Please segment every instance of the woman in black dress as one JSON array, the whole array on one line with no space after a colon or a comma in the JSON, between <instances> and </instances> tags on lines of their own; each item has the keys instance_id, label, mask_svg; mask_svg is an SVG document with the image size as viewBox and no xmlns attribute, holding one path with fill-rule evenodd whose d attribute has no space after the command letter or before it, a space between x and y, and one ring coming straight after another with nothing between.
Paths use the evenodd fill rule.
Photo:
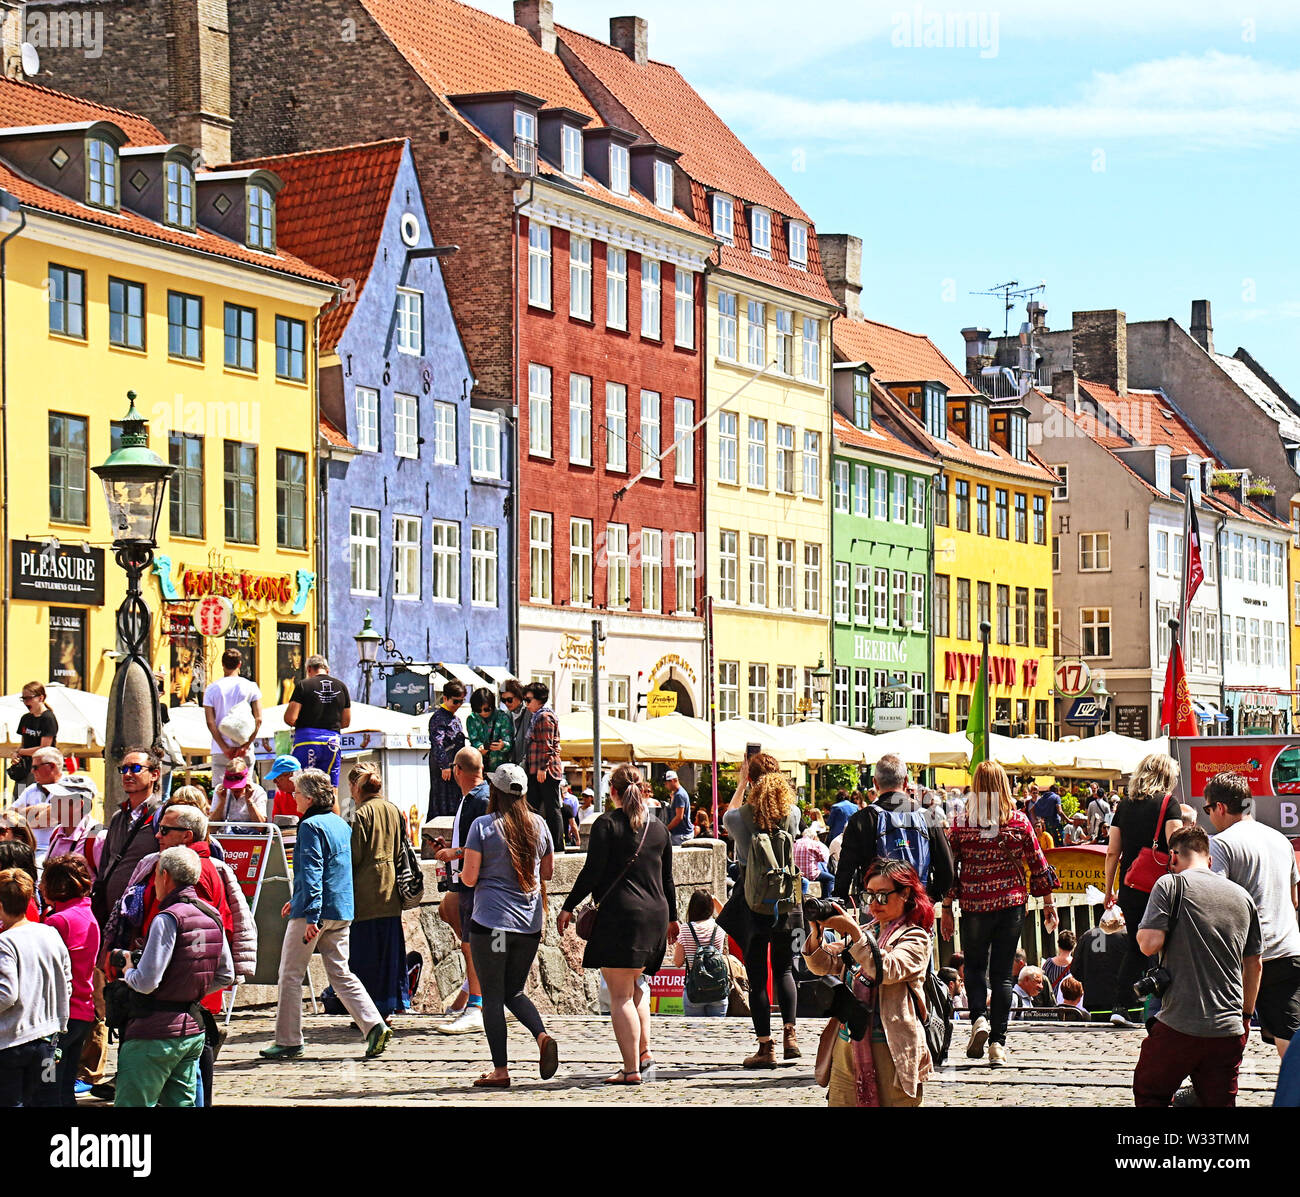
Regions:
<instances>
[{"instance_id":1,"label":"woman in black dress","mask_svg":"<svg viewBox=\"0 0 1300 1197\"><path fill-rule=\"evenodd\" d=\"M609 992L611 1019L624 1066L606 1082L614 1084L641 1084L643 1073L653 1066L648 1040L650 1017L648 986L639 983L643 974L653 976L662 965L668 940L677 936L677 918L670 837L664 825L648 815L648 790L638 770L628 764L615 770L610 781L612 797L617 809L599 817L592 826L586 861L556 922L561 936L572 919L572 911L590 894L599 906L595 929L584 950L583 967L600 968Z\"/></svg>"}]
</instances>

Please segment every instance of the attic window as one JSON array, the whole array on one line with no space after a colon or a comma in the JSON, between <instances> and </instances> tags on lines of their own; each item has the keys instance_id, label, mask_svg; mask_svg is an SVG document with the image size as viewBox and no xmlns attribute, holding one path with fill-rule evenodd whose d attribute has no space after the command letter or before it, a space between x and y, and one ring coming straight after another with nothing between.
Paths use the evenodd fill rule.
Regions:
<instances>
[{"instance_id":1,"label":"attic window","mask_svg":"<svg viewBox=\"0 0 1300 1197\"><path fill-rule=\"evenodd\" d=\"M753 251L756 256L771 258L771 214L765 209L754 207L751 211L751 242Z\"/></svg>"},{"instance_id":2,"label":"attic window","mask_svg":"<svg viewBox=\"0 0 1300 1197\"><path fill-rule=\"evenodd\" d=\"M1027 421L1023 415L1011 414L1010 419L1010 446L1012 455L1016 460L1024 462L1028 460L1027 429Z\"/></svg>"},{"instance_id":3,"label":"attic window","mask_svg":"<svg viewBox=\"0 0 1300 1197\"><path fill-rule=\"evenodd\" d=\"M788 249L789 265L801 269L806 269L807 263L807 226L797 221L790 221L788 227Z\"/></svg>"},{"instance_id":4,"label":"attic window","mask_svg":"<svg viewBox=\"0 0 1300 1197\"><path fill-rule=\"evenodd\" d=\"M609 150L609 168L610 190L620 195L628 195L630 190L630 161L627 146L611 144Z\"/></svg>"},{"instance_id":5,"label":"attic window","mask_svg":"<svg viewBox=\"0 0 1300 1197\"><path fill-rule=\"evenodd\" d=\"M734 205L731 197L721 194L715 194L712 198L712 214L713 232L722 241L729 245L733 243L734 237L733 223L734 219Z\"/></svg>"},{"instance_id":6,"label":"attic window","mask_svg":"<svg viewBox=\"0 0 1300 1197\"><path fill-rule=\"evenodd\" d=\"M865 371L856 371L853 376L853 424L862 431L871 431L871 408L870 375Z\"/></svg>"},{"instance_id":7,"label":"attic window","mask_svg":"<svg viewBox=\"0 0 1300 1197\"><path fill-rule=\"evenodd\" d=\"M118 208L118 153L112 143L101 137L90 137L87 146L87 201L90 205L114 210Z\"/></svg>"},{"instance_id":8,"label":"attic window","mask_svg":"<svg viewBox=\"0 0 1300 1197\"><path fill-rule=\"evenodd\" d=\"M534 174L536 170L536 151L537 141L535 113L517 108L514 111L514 136L513 155L517 168L524 174Z\"/></svg>"},{"instance_id":9,"label":"attic window","mask_svg":"<svg viewBox=\"0 0 1300 1197\"><path fill-rule=\"evenodd\" d=\"M654 204L662 210L671 211L673 207L673 169L671 163L656 158L654 165Z\"/></svg>"},{"instance_id":10,"label":"attic window","mask_svg":"<svg viewBox=\"0 0 1300 1197\"><path fill-rule=\"evenodd\" d=\"M248 188L248 228L247 245L251 248L271 252L274 248L274 201L269 188L256 184L251 184Z\"/></svg>"},{"instance_id":11,"label":"attic window","mask_svg":"<svg viewBox=\"0 0 1300 1197\"><path fill-rule=\"evenodd\" d=\"M583 176L583 139L582 130L575 125L565 124L562 128L562 171L568 177L580 180Z\"/></svg>"},{"instance_id":12,"label":"attic window","mask_svg":"<svg viewBox=\"0 0 1300 1197\"><path fill-rule=\"evenodd\" d=\"M184 163L171 161L166 163L165 222L177 228L193 229L195 224L194 211L194 178L189 166ZM227 200L226 209L230 206ZM222 195L219 200L226 198Z\"/></svg>"},{"instance_id":13,"label":"attic window","mask_svg":"<svg viewBox=\"0 0 1300 1197\"><path fill-rule=\"evenodd\" d=\"M924 423L927 433L934 438L944 440L947 436L947 410L945 393L941 388L926 386L923 393Z\"/></svg>"},{"instance_id":14,"label":"attic window","mask_svg":"<svg viewBox=\"0 0 1300 1197\"><path fill-rule=\"evenodd\" d=\"M968 404L968 412L966 436L971 447L977 450L987 451L989 447L989 410L985 403L972 399Z\"/></svg>"},{"instance_id":15,"label":"attic window","mask_svg":"<svg viewBox=\"0 0 1300 1197\"><path fill-rule=\"evenodd\" d=\"M56 148L50 157L50 161L57 170L62 170L69 160L69 155L61 146Z\"/></svg>"}]
</instances>

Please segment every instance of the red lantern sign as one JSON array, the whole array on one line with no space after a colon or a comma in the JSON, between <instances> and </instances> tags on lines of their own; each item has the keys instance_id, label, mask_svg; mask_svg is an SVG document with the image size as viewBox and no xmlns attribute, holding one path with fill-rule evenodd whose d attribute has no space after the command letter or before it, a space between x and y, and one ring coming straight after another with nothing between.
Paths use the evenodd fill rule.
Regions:
<instances>
[{"instance_id":1,"label":"red lantern sign","mask_svg":"<svg viewBox=\"0 0 1300 1197\"><path fill-rule=\"evenodd\" d=\"M205 637L221 637L229 630L233 619L234 610L232 601L224 596L209 594L198 601L194 607L193 618L198 631Z\"/></svg>"}]
</instances>

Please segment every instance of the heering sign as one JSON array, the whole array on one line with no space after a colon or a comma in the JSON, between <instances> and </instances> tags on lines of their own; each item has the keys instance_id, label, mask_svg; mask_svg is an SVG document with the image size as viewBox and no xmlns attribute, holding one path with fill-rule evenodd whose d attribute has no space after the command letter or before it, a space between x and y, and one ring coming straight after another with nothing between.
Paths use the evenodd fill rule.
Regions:
<instances>
[{"instance_id":1,"label":"heering sign","mask_svg":"<svg viewBox=\"0 0 1300 1197\"><path fill-rule=\"evenodd\" d=\"M59 604L102 606L104 602L104 550L99 548L83 548L79 545L69 545L27 540L13 540L11 544L11 597L16 600L27 600Z\"/></svg>"},{"instance_id":2,"label":"heering sign","mask_svg":"<svg viewBox=\"0 0 1300 1197\"><path fill-rule=\"evenodd\" d=\"M854 654L856 659L865 662L900 664L907 664L906 645L901 641L877 640L861 635L854 635Z\"/></svg>"}]
</instances>

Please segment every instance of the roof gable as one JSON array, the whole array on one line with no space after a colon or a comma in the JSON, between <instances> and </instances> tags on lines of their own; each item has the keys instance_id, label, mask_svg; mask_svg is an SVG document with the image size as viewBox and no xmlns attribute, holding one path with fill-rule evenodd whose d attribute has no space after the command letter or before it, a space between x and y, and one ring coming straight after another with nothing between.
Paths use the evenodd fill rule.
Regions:
<instances>
[{"instance_id":1,"label":"roof gable","mask_svg":"<svg viewBox=\"0 0 1300 1197\"><path fill-rule=\"evenodd\" d=\"M165 146L169 140L157 127L143 117L29 83L10 79L0 79L0 127L12 128L108 121L120 127L127 136L129 145Z\"/></svg>"}]
</instances>

